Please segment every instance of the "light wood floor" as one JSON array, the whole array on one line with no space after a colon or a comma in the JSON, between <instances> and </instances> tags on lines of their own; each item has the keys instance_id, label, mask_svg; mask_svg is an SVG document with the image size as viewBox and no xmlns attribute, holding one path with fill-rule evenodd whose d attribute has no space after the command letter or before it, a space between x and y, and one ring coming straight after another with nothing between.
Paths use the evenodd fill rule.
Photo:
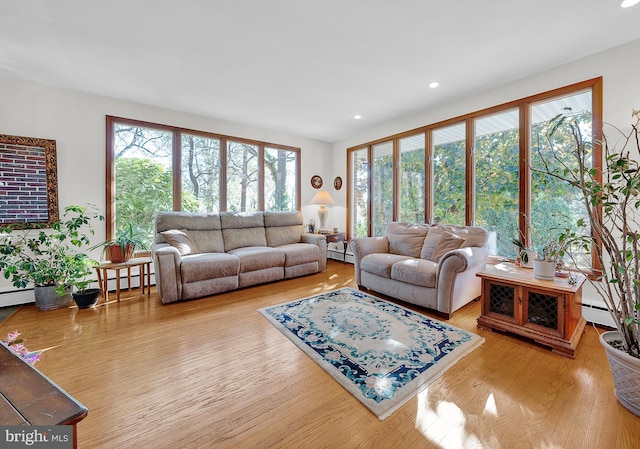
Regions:
<instances>
[{"instance_id":1,"label":"light wood floor","mask_svg":"<svg viewBox=\"0 0 640 449\"><path fill-rule=\"evenodd\" d=\"M30 350L50 347L36 367L89 408L89 416L78 425L79 448L446 448L640 448L640 419L627 412L616 400L605 355L597 340L598 330L587 325L575 361L552 353L548 349L512 336L480 330L474 324L481 308L477 301L455 313L449 323L482 335L487 341L444 374L439 380L384 421L380 421L257 312L260 308L354 284L352 265L332 261L322 274L255 287L183 303L162 306L156 293L88 310L68 309L43 312L27 305L0 324L2 334L17 328L23 335Z\"/></svg>"}]
</instances>

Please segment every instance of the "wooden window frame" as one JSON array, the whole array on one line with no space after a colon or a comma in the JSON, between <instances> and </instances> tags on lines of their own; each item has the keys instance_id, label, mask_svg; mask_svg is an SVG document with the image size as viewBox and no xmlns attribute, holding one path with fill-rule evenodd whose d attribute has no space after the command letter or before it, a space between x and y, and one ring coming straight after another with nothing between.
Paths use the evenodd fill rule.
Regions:
<instances>
[{"instance_id":1,"label":"wooden window frame","mask_svg":"<svg viewBox=\"0 0 640 449\"><path fill-rule=\"evenodd\" d=\"M182 184L181 164L182 148L182 134L186 134L220 140L220 159L221 170L219 180L220 204L219 211L227 211L226 175L227 145L228 141L250 144L258 147L259 176L258 201L258 210L264 210L264 152L265 148L296 152L296 191L295 206L297 211L301 210L301 149L296 147L203 131L121 117L106 115L106 209L105 213L106 231L106 238L111 240L115 235L116 206L115 201L116 195L115 172L114 133L116 124L121 124L156 129L171 132L173 136L172 149L173 211L180 211L182 206L181 198Z\"/></svg>"},{"instance_id":2,"label":"wooden window frame","mask_svg":"<svg viewBox=\"0 0 640 449\"><path fill-rule=\"evenodd\" d=\"M466 180L465 193L466 225L472 225L475 219L474 188L475 167L473 146L474 142L474 124L477 119L516 108L519 112L519 151L520 155L519 198L519 229L528 236L526 217L530 216L531 192L531 175L528 163L530 147L530 111L532 105L552 99L590 90L592 94L591 114L592 118L593 166L597 172L597 180L601 183L602 163L602 149L601 145L603 120L603 81L601 76L583 81L466 114L358 145L347 149L347 160L348 180L350 184L352 175L351 152L368 148L368 157L371 162L373 146L379 143L391 141L396 149L401 138L419 133L425 133L425 188L425 222L430 223L433 219L433 151L432 132L437 129L461 123L465 123L466 147ZM352 235L350 210L352 201L351 186L347 185L347 232ZM394 193L394 221L399 209L399 201L397 189ZM600 267L595 252L592 250L592 268L597 271ZM371 202L369 208L369 235L371 235ZM394 172L394 187L399 182L398 174ZM369 193L372 191L371 170L369 176ZM393 163L397 164L398 158Z\"/></svg>"}]
</instances>

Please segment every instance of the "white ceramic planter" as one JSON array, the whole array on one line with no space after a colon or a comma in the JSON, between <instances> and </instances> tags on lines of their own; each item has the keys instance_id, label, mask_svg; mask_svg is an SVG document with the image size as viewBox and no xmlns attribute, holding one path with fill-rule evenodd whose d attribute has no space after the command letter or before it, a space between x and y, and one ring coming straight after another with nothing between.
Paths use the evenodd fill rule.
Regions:
<instances>
[{"instance_id":1,"label":"white ceramic planter","mask_svg":"<svg viewBox=\"0 0 640 449\"><path fill-rule=\"evenodd\" d=\"M605 350L613 377L616 397L625 408L635 415L640 417L640 359L631 356L626 353L611 346L609 342L618 340L622 340L620 334L616 331L610 331L600 334L599 339L601 344Z\"/></svg>"},{"instance_id":2,"label":"white ceramic planter","mask_svg":"<svg viewBox=\"0 0 640 449\"><path fill-rule=\"evenodd\" d=\"M555 280L555 262L551 262L536 260L534 260L533 263L534 276L536 279L547 280Z\"/></svg>"}]
</instances>

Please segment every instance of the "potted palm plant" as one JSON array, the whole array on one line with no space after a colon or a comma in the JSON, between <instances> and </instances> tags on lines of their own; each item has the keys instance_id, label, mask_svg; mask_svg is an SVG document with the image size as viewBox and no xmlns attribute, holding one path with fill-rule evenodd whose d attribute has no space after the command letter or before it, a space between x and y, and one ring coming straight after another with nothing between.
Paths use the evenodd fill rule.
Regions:
<instances>
[{"instance_id":1,"label":"potted palm plant","mask_svg":"<svg viewBox=\"0 0 640 449\"><path fill-rule=\"evenodd\" d=\"M33 286L36 305L43 310L48 310L66 306L72 301L71 292L74 284L85 275L79 268L88 256L81 250L89 248L90 242L89 236L94 234L92 220L104 220L100 214L83 206L72 205L65 208L64 214L47 229L37 226L24 230L11 225L0 228L0 271L17 289Z\"/></svg>"},{"instance_id":2,"label":"potted palm plant","mask_svg":"<svg viewBox=\"0 0 640 449\"><path fill-rule=\"evenodd\" d=\"M619 136L617 145L610 145L606 135L602 139L603 165L601 172L592 166L593 145L585 135L580 122L563 114L556 117L550 122L550 137L561 128L570 132L572 140L572 156L577 164L572 169L563 164L563 170L552 170L540 152L544 170L535 170L568 183L578 189L587 211L588 218L577 222L578 227L588 227L589 232L568 232L564 234L565 244L579 245L587 251L594 247L599 270L590 277L591 283L605 304L616 326L616 331L603 332L600 336L600 341L607 355L614 379L616 395L623 406L640 417L640 299L640 111L632 111L635 122L628 133L613 127ZM562 160L554 150L553 155L557 162Z\"/></svg>"}]
</instances>

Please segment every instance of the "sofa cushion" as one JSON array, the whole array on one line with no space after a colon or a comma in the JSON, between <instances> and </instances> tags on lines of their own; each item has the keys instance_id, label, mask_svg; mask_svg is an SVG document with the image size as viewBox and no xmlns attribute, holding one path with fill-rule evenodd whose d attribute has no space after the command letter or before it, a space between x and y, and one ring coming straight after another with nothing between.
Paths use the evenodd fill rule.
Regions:
<instances>
[{"instance_id":1,"label":"sofa cushion","mask_svg":"<svg viewBox=\"0 0 640 449\"><path fill-rule=\"evenodd\" d=\"M155 219L156 239L155 243L164 243L165 241L160 233L163 231L174 229L203 230L221 230L221 223L219 214L194 213L184 212L158 212Z\"/></svg>"},{"instance_id":2,"label":"sofa cushion","mask_svg":"<svg viewBox=\"0 0 640 449\"><path fill-rule=\"evenodd\" d=\"M188 230L184 229L170 229L172 230L167 230L160 233L167 242L172 246L176 248L181 255L186 255L199 252L197 245L192 238Z\"/></svg>"},{"instance_id":3,"label":"sofa cushion","mask_svg":"<svg viewBox=\"0 0 640 449\"><path fill-rule=\"evenodd\" d=\"M242 247L229 251L229 254L236 256L240 259L240 273L243 273L275 267L284 267L285 259L285 254L283 250L276 248L272 248L264 246L253 246L249 247Z\"/></svg>"},{"instance_id":4,"label":"sofa cushion","mask_svg":"<svg viewBox=\"0 0 640 449\"><path fill-rule=\"evenodd\" d=\"M391 279L415 285L432 288L436 287L436 276L438 265L434 261L414 258L416 259L408 259L396 262L391 268Z\"/></svg>"},{"instance_id":5,"label":"sofa cushion","mask_svg":"<svg viewBox=\"0 0 640 449\"><path fill-rule=\"evenodd\" d=\"M240 260L238 257L224 253L205 253L201 254L193 254L183 257L181 265L181 269L182 279L184 283L194 282L214 278L238 275L240 266Z\"/></svg>"},{"instance_id":6,"label":"sofa cushion","mask_svg":"<svg viewBox=\"0 0 640 449\"><path fill-rule=\"evenodd\" d=\"M198 248L198 252L204 253L209 252L224 252L224 244L221 230L189 230L192 239Z\"/></svg>"},{"instance_id":7,"label":"sofa cushion","mask_svg":"<svg viewBox=\"0 0 640 449\"><path fill-rule=\"evenodd\" d=\"M482 247L486 246L488 238L488 232L481 227L473 226L438 225L438 227L442 229L465 239L465 241L462 247Z\"/></svg>"},{"instance_id":8,"label":"sofa cushion","mask_svg":"<svg viewBox=\"0 0 640 449\"><path fill-rule=\"evenodd\" d=\"M419 257L419 256L430 226L426 224L414 223L392 222L387 225L385 234L389 242L389 252L393 254L398 254L413 257Z\"/></svg>"},{"instance_id":9,"label":"sofa cushion","mask_svg":"<svg viewBox=\"0 0 640 449\"><path fill-rule=\"evenodd\" d=\"M272 211L264 211L264 220L267 246L276 247L283 245L299 243L301 240L301 236L304 231L303 217L301 212L297 211L290 212Z\"/></svg>"},{"instance_id":10,"label":"sofa cushion","mask_svg":"<svg viewBox=\"0 0 640 449\"><path fill-rule=\"evenodd\" d=\"M426 237L420 253L420 258L437 262L447 252L451 250L460 248L464 244L465 239L449 232L438 226L436 227L432 227Z\"/></svg>"},{"instance_id":11,"label":"sofa cushion","mask_svg":"<svg viewBox=\"0 0 640 449\"><path fill-rule=\"evenodd\" d=\"M380 276L388 278L391 278L391 268L396 263L403 260L410 259L409 256L398 255L385 253L373 253L363 257L361 261L361 270Z\"/></svg>"},{"instance_id":12,"label":"sofa cushion","mask_svg":"<svg viewBox=\"0 0 640 449\"><path fill-rule=\"evenodd\" d=\"M264 224L264 217L263 212L251 212L235 213L227 212L220 215L221 221L222 233L225 251L228 252L237 248L257 246L267 246Z\"/></svg>"},{"instance_id":13,"label":"sofa cushion","mask_svg":"<svg viewBox=\"0 0 640 449\"><path fill-rule=\"evenodd\" d=\"M290 226L268 227L265 228L267 245L271 247L278 247L283 245L299 243L301 240L301 236L304 230L304 226L301 223L300 225Z\"/></svg>"},{"instance_id":14,"label":"sofa cushion","mask_svg":"<svg viewBox=\"0 0 640 449\"><path fill-rule=\"evenodd\" d=\"M295 243L293 244L283 245L276 247L285 253L285 267L289 267L308 263L317 262L319 258L320 251L317 245L305 243Z\"/></svg>"}]
</instances>

